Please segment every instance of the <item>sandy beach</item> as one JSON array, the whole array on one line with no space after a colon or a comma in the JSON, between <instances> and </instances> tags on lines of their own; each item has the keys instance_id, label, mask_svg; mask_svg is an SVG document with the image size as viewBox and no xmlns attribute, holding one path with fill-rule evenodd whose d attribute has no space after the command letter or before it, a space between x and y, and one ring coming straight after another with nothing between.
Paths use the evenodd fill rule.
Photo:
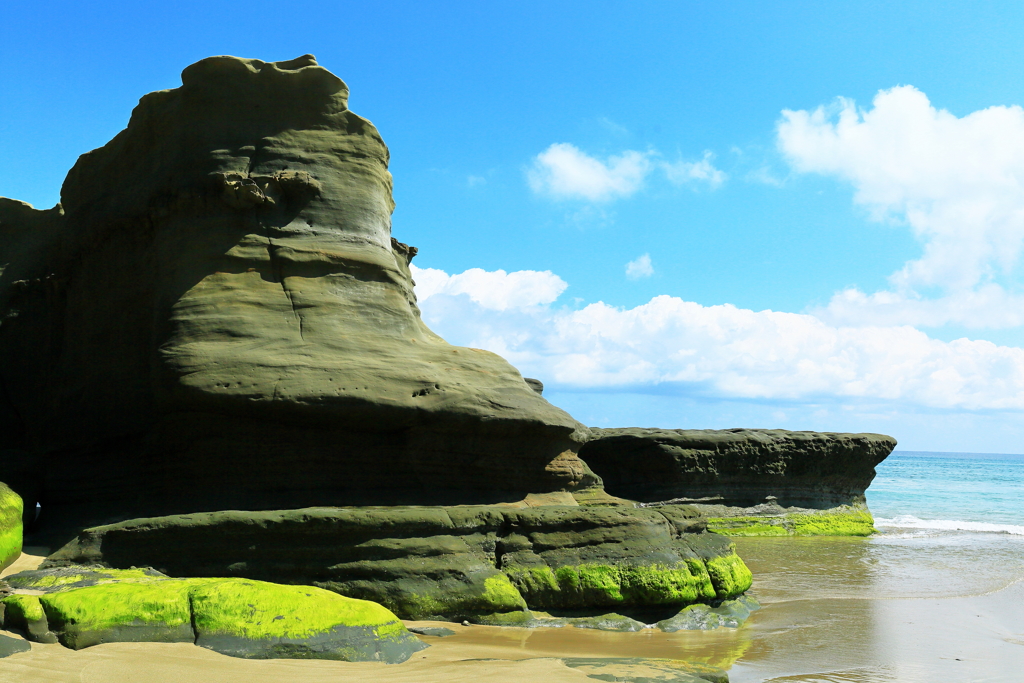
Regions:
<instances>
[{"instance_id":1,"label":"sandy beach","mask_svg":"<svg viewBox=\"0 0 1024 683\"><path fill-rule=\"evenodd\" d=\"M925 683L938 680L971 683L1017 681L1024 659L1024 582L1021 574L1023 542L1006 536L917 538L880 535L871 539L738 539L739 551L757 576L753 592L764 605L741 628L668 634L649 629L638 633L615 633L569 628L536 630L443 624L457 633L447 638L423 637L432 646L401 665L315 661L234 659L186 644L107 644L76 652L54 645L33 645L31 652L8 657L0 666L0 682L160 683L254 683L285 680L309 682L379 680L393 683L472 681L586 681L597 671L565 663L573 658L652 658L689 660L726 668L733 683L816 681ZM8 573L35 565L41 557L26 555Z\"/></svg>"}]
</instances>

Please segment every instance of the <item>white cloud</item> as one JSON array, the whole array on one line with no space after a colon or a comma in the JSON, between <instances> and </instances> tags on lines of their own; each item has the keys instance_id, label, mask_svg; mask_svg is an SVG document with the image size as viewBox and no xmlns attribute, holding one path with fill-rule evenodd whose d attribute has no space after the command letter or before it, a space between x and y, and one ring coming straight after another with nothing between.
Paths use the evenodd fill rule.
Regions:
<instances>
[{"instance_id":1,"label":"white cloud","mask_svg":"<svg viewBox=\"0 0 1024 683\"><path fill-rule=\"evenodd\" d=\"M712 163L714 155L711 151L705 151L702 160L695 162L689 162L681 161L673 163L663 163L662 167L670 181L677 185L697 181L706 182L713 189L719 187L725 180L727 176L724 172L714 167Z\"/></svg>"},{"instance_id":2,"label":"white cloud","mask_svg":"<svg viewBox=\"0 0 1024 683\"><path fill-rule=\"evenodd\" d=\"M649 254L645 253L636 259L627 263L625 271L628 279L637 279L651 276L654 272Z\"/></svg>"},{"instance_id":3,"label":"white cloud","mask_svg":"<svg viewBox=\"0 0 1024 683\"><path fill-rule=\"evenodd\" d=\"M980 327L1006 326L1024 318L1023 299L1006 291L1013 288L1024 242L1024 113L1020 107L995 106L960 117L932 106L925 94L908 85L878 92L871 110L859 110L851 100L841 99L830 109L820 107L813 111L785 111L778 127L778 146L796 170L836 176L851 183L855 189L855 202L867 208L875 219L906 223L923 246L923 253L891 276L892 290L869 295L855 290L838 293L825 312L831 320L860 323L883 320L942 325L950 323ZM933 288L941 292L938 298L926 299L921 293Z\"/></svg>"},{"instance_id":4,"label":"white cloud","mask_svg":"<svg viewBox=\"0 0 1024 683\"><path fill-rule=\"evenodd\" d=\"M487 271L477 268L470 269L460 274L450 275L441 270L429 268L425 269L409 264L416 286L415 290L420 304L435 296L442 295L453 296L466 295L470 301L484 309L502 311L511 308L521 308L549 304L555 301L568 286L566 282L549 271L516 271L508 274L504 270Z\"/></svg>"},{"instance_id":5,"label":"white cloud","mask_svg":"<svg viewBox=\"0 0 1024 683\"><path fill-rule=\"evenodd\" d=\"M534 158L533 165L527 172L527 179L533 191L560 199L582 199L592 201L603 201L630 196L642 188L652 169L659 168L673 184L704 183L713 190L718 187L728 178L725 173L713 165L714 154L706 150L701 160L693 162L681 161L670 163L656 160L659 155L657 151L640 152L627 150L604 161L590 156L569 143L555 143Z\"/></svg>"},{"instance_id":6,"label":"white cloud","mask_svg":"<svg viewBox=\"0 0 1024 683\"><path fill-rule=\"evenodd\" d=\"M535 192L560 198L602 201L631 195L641 188L651 166L648 154L629 150L603 161L590 156L569 143L555 143L535 158L533 167L528 171L528 181Z\"/></svg>"},{"instance_id":7,"label":"white cloud","mask_svg":"<svg viewBox=\"0 0 1024 683\"><path fill-rule=\"evenodd\" d=\"M546 382L580 388L660 386L696 389L710 395L728 398L796 400L871 399L935 408L1024 410L1024 349L965 339L945 343L909 326L833 326L811 315L740 309L730 305L706 306L669 296L659 296L636 308L621 309L598 302L577 310L548 307L566 285L552 273L489 273L475 269L453 277L432 269L417 269L417 290L426 323L451 342L489 349L506 357L527 374L544 378ZM498 302L467 285L471 282L501 283Z\"/></svg>"},{"instance_id":8,"label":"white cloud","mask_svg":"<svg viewBox=\"0 0 1024 683\"><path fill-rule=\"evenodd\" d=\"M469 175L467 178L467 183L468 187L472 188L477 186L486 184L487 180L484 176Z\"/></svg>"}]
</instances>

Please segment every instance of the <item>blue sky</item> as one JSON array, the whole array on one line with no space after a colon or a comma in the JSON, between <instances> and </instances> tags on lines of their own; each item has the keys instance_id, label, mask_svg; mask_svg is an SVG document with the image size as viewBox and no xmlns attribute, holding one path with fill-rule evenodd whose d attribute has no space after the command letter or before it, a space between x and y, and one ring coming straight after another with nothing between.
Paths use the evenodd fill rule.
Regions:
<instances>
[{"instance_id":1,"label":"blue sky","mask_svg":"<svg viewBox=\"0 0 1024 683\"><path fill-rule=\"evenodd\" d=\"M377 125L391 149L395 189L394 236L420 248L417 280L424 316L450 342L494 349L546 384L548 398L591 426L742 427L889 432L908 450L1024 451L1024 303L1019 259L1024 230L1024 40L1024 4L1006 2L585 2L215 4L186 3L22 3L0 15L0 194L47 207L58 201L60 182L79 154L103 144L126 124L132 107L145 92L178 86L183 67L208 55L231 54L273 61L310 53L351 86L351 108Z\"/></svg>"}]
</instances>

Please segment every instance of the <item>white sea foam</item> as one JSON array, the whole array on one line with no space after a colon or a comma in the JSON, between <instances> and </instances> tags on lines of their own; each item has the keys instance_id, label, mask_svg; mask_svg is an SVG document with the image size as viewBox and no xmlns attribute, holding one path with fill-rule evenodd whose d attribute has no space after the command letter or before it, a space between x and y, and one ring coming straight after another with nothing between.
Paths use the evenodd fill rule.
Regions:
<instances>
[{"instance_id":1,"label":"white sea foam","mask_svg":"<svg viewBox=\"0 0 1024 683\"><path fill-rule=\"evenodd\" d=\"M922 519L909 515L900 515L892 518L875 518L875 526L882 528L909 529L939 531L963 531L993 533L1000 533L1024 536L1024 526L955 520L930 520Z\"/></svg>"}]
</instances>

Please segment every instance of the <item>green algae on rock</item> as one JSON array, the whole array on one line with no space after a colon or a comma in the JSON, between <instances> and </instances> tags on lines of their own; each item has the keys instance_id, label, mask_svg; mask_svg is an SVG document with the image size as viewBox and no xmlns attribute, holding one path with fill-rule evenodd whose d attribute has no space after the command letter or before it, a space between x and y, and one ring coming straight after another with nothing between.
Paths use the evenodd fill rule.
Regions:
<instances>
[{"instance_id":1,"label":"green algae on rock","mask_svg":"<svg viewBox=\"0 0 1024 683\"><path fill-rule=\"evenodd\" d=\"M703 518L687 506L664 506L648 509L630 508L455 506L408 508L313 508L280 511L200 513L134 520L87 529L78 538L50 556L46 566L99 563L111 567L152 566L174 576L241 576L284 583L311 584L348 596L378 602L405 619L436 618L523 625L531 619L526 609L637 608L687 605L736 597L750 587L750 574L726 537L704 531Z\"/></svg>"},{"instance_id":2,"label":"green algae on rock","mask_svg":"<svg viewBox=\"0 0 1024 683\"><path fill-rule=\"evenodd\" d=\"M424 647L388 609L371 602L348 598L311 586L286 586L243 579L204 578L174 579L132 575L125 571L119 581L70 588L57 582L44 582L57 590L40 596L14 595L3 599L3 628L23 631L28 639L38 642L58 642L74 650L109 642L190 642L231 656L249 658L309 658L398 663Z\"/></svg>"},{"instance_id":3,"label":"green algae on rock","mask_svg":"<svg viewBox=\"0 0 1024 683\"><path fill-rule=\"evenodd\" d=\"M5 568L18 559L22 551L23 529L23 503L21 497L5 484L0 481L0 570Z\"/></svg>"},{"instance_id":4,"label":"green algae on rock","mask_svg":"<svg viewBox=\"0 0 1024 683\"><path fill-rule=\"evenodd\" d=\"M707 506L708 528L723 535L744 537L757 536L868 536L875 533L873 517L865 506L853 505L821 510L798 508L780 508L776 506L759 506L754 509L728 509L723 506ZM715 516L723 513L734 513L727 516ZM749 511L755 514L742 514Z\"/></svg>"}]
</instances>

